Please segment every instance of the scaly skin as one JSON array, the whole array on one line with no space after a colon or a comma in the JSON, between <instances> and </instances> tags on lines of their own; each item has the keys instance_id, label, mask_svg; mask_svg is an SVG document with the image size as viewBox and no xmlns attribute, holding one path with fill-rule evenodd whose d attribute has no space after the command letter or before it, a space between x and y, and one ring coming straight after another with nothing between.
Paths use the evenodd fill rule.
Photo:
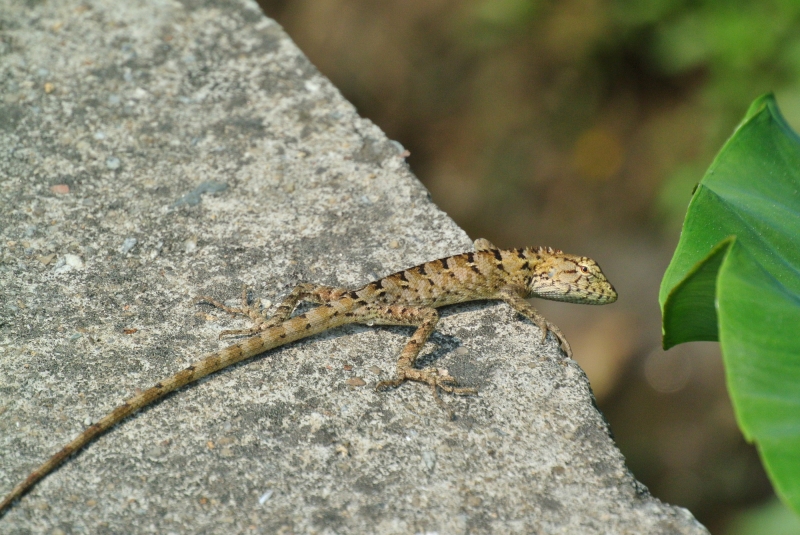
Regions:
<instances>
[{"instance_id":1,"label":"scaly skin","mask_svg":"<svg viewBox=\"0 0 800 535\"><path fill-rule=\"evenodd\" d=\"M397 361L395 379L378 382L377 390L398 386L408 380L424 383L430 386L437 402L441 404L438 389L455 394L475 394L475 389L455 386L457 381L445 371L435 368L416 369L415 362L423 346L434 330L439 318L437 307L477 300L499 299L536 324L542 330L542 342L550 331L555 334L569 357L573 353L560 330L545 319L524 299L531 297L585 304L605 304L615 302L617 294L596 263L589 258L571 255L548 248L535 248L500 250L483 238L475 241L475 251L428 262L374 281L356 290L299 284L269 318L260 312L260 302L249 305L244 291L242 308L230 308L208 297L197 298L231 313L246 315L254 320L254 327L246 330L224 331L219 335L252 335L244 340L211 354L128 400L88 428L33 472L0 502L0 516L4 515L13 502L30 490L35 484L95 438L138 410L155 402L171 392L231 365L280 346L350 323L415 326L416 330L401 352ZM289 318L299 301L309 301L321 305L306 313Z\"/></svg>"}]
</instances>

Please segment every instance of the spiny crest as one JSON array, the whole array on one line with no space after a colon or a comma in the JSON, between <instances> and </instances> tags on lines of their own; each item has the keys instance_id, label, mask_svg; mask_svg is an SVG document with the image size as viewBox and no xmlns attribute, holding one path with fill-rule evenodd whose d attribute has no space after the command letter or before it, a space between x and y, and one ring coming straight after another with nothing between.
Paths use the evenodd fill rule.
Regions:
<instances>
[{"instance_id":1,"label":"spiny crest","mask_svg":"<svg viewBox=\"0 0 800 535\"><path fill-rule=\"evenodd\" d=\"M534 248L536 249L531 248L535 253L542 254L551 254L549 255L558 254L563 254L563 251L559 249L553 249L552 247L548 247L541 246Z\"/></svg>"}]
</instances>

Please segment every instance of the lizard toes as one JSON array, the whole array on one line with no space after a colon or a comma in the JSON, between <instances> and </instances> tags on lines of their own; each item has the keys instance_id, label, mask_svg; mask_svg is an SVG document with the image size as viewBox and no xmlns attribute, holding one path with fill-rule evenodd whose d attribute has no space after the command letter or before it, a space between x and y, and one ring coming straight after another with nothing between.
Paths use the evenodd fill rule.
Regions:
<instances>
[{"instance_id":1,"label":"lizard toes","mask_svg":"<svg viewBox=\"0 0 800 535\"><path fill-rule=\"evenodd\" d=\"M437 385L441 385L440 386L444 384L455 385L458 383L456 379L448 374L449 375L441 375L437 377L436 381Z\"/></svg>"},{"instance_id":2,"label":"lizard toes","mask_svg":"<svg viewBox=\"0 0 800 535\"><path fill-rule=\"evenodd\" d=\"M382 391L391 388L397 387L405 381L405 378L401 378L397 378L392 380L382 380L377 383L375 387L375 391Z\"/></svg>"}]
</instances>

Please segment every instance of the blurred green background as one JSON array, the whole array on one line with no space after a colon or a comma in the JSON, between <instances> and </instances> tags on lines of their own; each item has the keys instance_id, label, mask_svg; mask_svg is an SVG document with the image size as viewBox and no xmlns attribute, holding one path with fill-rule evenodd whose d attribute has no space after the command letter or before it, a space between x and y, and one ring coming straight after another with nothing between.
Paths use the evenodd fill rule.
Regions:
<instances>
[{"instance_id":1,"label":"blurred green background","mask_svg":"<svg viewBox=\"0 0 800 535\"><path fill-rule=\"evenodd\" d=\"M659 282L673 251L692 189L756 96L773 90L785 117L796 129L800 122L800 0L558 0L258 0L266 14L278 20L315 65L369 118L412 152L408 162L435 199L473 238L484 237L501 246L547 245L596 258L621 294L618 303L606 309L537 302L537 307L566 333L632 472L660 499L689 508L713 533L740 535L800 533L800 520L776 502L755 451L738 432L726 391L719 349L715 343L681 345L665 353L660 344Z\"/></svg>"}]
</instances>

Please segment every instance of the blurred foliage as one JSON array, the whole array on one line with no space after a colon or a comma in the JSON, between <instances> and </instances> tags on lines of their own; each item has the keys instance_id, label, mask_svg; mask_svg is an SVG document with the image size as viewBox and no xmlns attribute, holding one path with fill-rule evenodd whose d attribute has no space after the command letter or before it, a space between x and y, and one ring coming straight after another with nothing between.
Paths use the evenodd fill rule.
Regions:
<instances>
[{"instance_id":1,"label":"blurred foliage","mask_svg":"<svg viewBox=\"0 0 800 535\"><path fill-rule=\"evenodd\" d=\"M692 187L702 175L701 169L739 116L740 110L757 95L769 91L777 92L790 122L800 122L800 3L795 0L652 0L645 2L634 0L613 0L606 2L587 0L561 3L576 6L572 17L556 3L537 0L483 0L474 4L469 14L473 25L464 37L472 46L495 47L508 45L529 35L538 33L553 23L567 26L571 19L574 24L558 33L575 58L586 60L599 56L624 60L627 56L656 77L679 79L700 76L703 82L692 98L694 105L706 109L706 138L696 163L684 161L680 166L663 169L665 180L660 190L656 213L672 229L681 219ZM578 9L601 13L588 25L586 15L576 16ZM619 168L611 167L610 176ZM608 73L613 76L617 73L612 68ZM694 180L687 178L694 172Z\"/></svg>"},{"instance_id":2,"label":"blurred foliage","mask_svg":"<svg viewBox=\"0 0 800 535\"><path fill-rule=\"evenodd\" d=\"M745 510L734 517L726 530L726 535L800 535L800 518L777 499L773 499L762 505Z\"/></svg>"}]
</instances>

